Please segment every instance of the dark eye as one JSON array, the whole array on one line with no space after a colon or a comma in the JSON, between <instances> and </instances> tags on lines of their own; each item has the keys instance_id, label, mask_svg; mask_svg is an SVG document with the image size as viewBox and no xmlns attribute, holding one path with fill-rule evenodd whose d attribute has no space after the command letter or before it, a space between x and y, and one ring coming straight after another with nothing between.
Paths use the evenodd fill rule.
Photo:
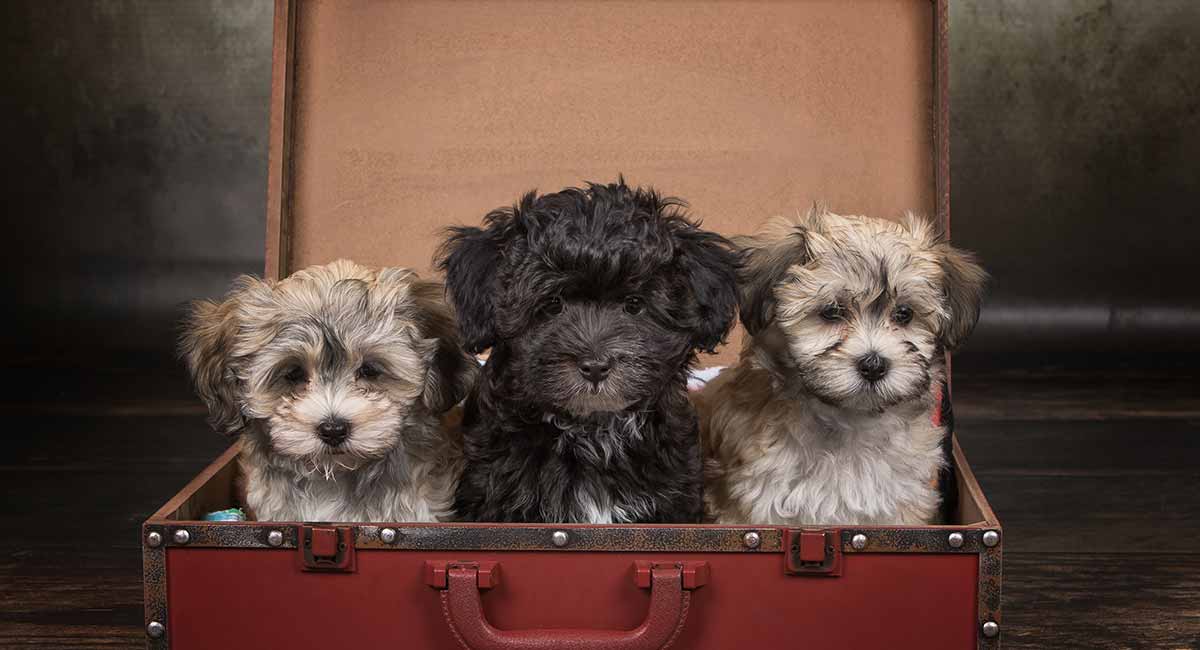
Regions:
<instances>
[{"instance_id":1,"label":"dark eye","mask_svg":"<svg viewBox=\"0 0 1200 650\"><path fill-rule=\"evenodd\" d=\"M544 312L549 315L556 315L561 313L563 309L563 302L561 297L555 296L547 301L543 308Z\"/></svg>"},{"instance_id":2,"label":"dark eye","mask_svg":"<svg viewBox=\"0 0 1200 650\"><path fill-rule=\"evenodd\" d=\"M293 365L284 373L283 378L288 382L292 384L298 384L303 382L307 379L307 375L303 368L297 365Z\"/></svg>"},{"instance_id":3,"label":"dark eye","mask_svg":"<svg viewBox=\"0 0 1200 650\"><path fill-rule=\"evenodd\" d=\"M845 319L845 309L838 304L834 303L826 306L820 312L820 316L827 321L835 321Z\"/></svg>"},{"instance_id":4,"label":"dark eye","mask_svg":"<svg viewBox=\"0 0 1200 650\"><path fill-rule=\"evenodd\" d=\"M913 312L911 308L906 305L900 305L895 308L893 315L893 320L897 323L903 325L908 324L913 319Z\"/></svg>"},{"instance_id":5,"label":"dark eye","mask_svg":"<svg viewBox=\"0 0 1200 650\"><path fill-rule=\"evenodd\" d=\"M638 296L626 296L624 303L624 311L629 314L634 315L641 313L644 308L644 302L642 298Z\"/></svg>"},{"instance_id":6,"label":"dark eye","mask_svg":"<svg viewBox=\"0 0 1200 650\"><path fill-rule=\"evenodd\" d=\"M360 378L370 380L376 379L382 374L382 370L376 365L368 362L363 364L358 370L357 374Z\"/></svg>"}]
</instances>

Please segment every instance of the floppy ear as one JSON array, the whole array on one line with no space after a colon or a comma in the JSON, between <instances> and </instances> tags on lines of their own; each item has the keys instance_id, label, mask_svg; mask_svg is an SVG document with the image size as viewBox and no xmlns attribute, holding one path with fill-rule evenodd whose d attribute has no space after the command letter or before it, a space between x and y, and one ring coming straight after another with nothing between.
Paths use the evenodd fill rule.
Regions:
<instances>
[{"instance_id":1,"label":"floppy ear","mask_svg":"<svg viewBox=\"0 0 1200 650\"><path fill-rule=\"evenodd\" d=\"M743 266L739 278L739 307L740 319L750 335L756 335L774 320L776 286L784 280L789 269L794 266L807 264L811 258L804 229L789 224L786 234L778 235L772 234L735 238L735 242L739 247Z\"/></svg>"},{"instance_id":2,"label":"floppy ear","mask_svg":"<svg viewBox=\"0 0 1200 650\"><path fill-rule=\"evenodd\" d=\"M479 364L475 357L466 353L461 346L459 334L451 310L444 300L445 290L439 282L417 281L412 288L412 295L418 307L417 321L421 334L430 345L428 367L422 398L423 402L432 413L439 414L449 410L463 399L472 387L479 371Z\"/></svg>"},{"instance_id":3,"label":"floppy ear","mask_svg":"<svg viewBox=\"0 0 1200 650\"><path fill-rule=\"evenodd\" d=\"M500 226L494 223L486 230L474 227L455 227L448 229L448 235L437 256L437 265L445 274L447 291L458 320L458 327L467 350L475 354L494 345L496 336L495 312L496 272L500 257ZM493 213L486 218L490 221L504 217L493 217L498 213Z\"/></svg>"},{"instance_id":4,"label":"floppy ear","mask_svg":"<svg viewBox=\"0 0 1200 650\"><path fill-rule=\"evenodd\" d=\"M714 352L717 345L721 343L734 323L737 305L737 273L739 265L738 258L730 242L721 235L690 226L676 231L676 242L680 265L686 277L697 305L697 317L692 346L708 352Z\"/></svg>"},{"instance_id":5,"label":"floppy ear","mask_svg":"<svg viewBox=\"0 0 1200 650\"><path fill-rule=\"evenodd\" d=\"M943 273L943 289L949 314L943 325L940 337L946 350L953 350L963 343L975 327L979 316L983 292L989 276L977 262L973 254L953 247L942 242L935 247Z\"/></svg>"},{"instance_id":6,"label":"floppy ear","mask_svg":"<svg viewBox=\"0 0 1200 650\"><path fill-rule=\"evenodd\" d=\"M239 433L247 424L240 405L241 383L237 376L234 347L240 326L236 308L243 295L255 285L262 285L261 281L247 275L236 281L233 289L223 302L199 301L192 303L185 321L179 350L188 367L197 393L209 410L208 422L219 433L231 435Z\"/></svg>"}]
</instances>

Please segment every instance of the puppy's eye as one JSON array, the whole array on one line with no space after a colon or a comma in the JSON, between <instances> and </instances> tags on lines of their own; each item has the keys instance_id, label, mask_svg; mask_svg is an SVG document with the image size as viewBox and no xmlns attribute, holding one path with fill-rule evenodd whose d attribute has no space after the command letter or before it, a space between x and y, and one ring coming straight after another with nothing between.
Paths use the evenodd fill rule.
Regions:
<instances>
[{"instance_id":1,"label":"puppy's eye","mask_svg":"<svg viewBox=\"0 0 1200 650\"><path fill-rule=\"evenodd\" d=\"M836 321L844 319L846 314L846 309L835 303L825 306L819 313L822 318L827 321Z\"/></svg>"},{"instance_id":2,"label":"puppy's eye","mask_svg":"<svg viewBox=\"0 0 1200 650\"><path fill-rule=\"evenodd\" d=\"M561 313L563 309L563 302L561 297L555 296L547 301L543 308L544 312L549 315L556 315Z\"/></svg>"},{"instance_id":3,"label":"puppy's eye","mask_svg":"<svg viewBox=\"0 0 1200 650\"><path fill-rule=\"evenodd\" d=\"M307 378L307 373L299 366L293 365L283 375L284 380L291 384L298 384L304 382Z\"/></svg>"},{"instance_id":4,"label":"puppy's eye","mask_svg":"<svg viewBox=\"0 0 1200 650\"><path fill-rule=\"evenodd\" d=\"M912 321L913 315L912 309L906 305L898 305L893 312L893 320L900 325L905 325Z\"/></svg>"},{"instance_id":5,"label":"puppy's eye","mask_svg":"<svg viewBox=\"0 0 1200 650\"><path fill-rule=\"evenodd\" d=\"M644 308L644 302L642 298L638 296L631 296L626 296L624 303L624 311L629 314L634 315L641 313Z\"/></svg>"},{"instance_id":6,"label":"puppy's eye","mask_svg":"<svg viewBox=\"0 0 1200 650\"><path fill-rule=\"evenodd\" d=\"M376 379L382 375L382 371L380 367L372 363L368 362L363 364L360 367L357 372L358 377L363 379L370 380Z\"/></svg>"}]
</instances>

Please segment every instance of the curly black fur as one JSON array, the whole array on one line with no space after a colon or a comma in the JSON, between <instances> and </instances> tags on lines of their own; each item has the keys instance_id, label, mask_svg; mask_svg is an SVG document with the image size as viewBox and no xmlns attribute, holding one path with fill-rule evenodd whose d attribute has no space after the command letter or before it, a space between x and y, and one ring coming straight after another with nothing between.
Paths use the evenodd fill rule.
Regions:
<instances>
[{"instance_id":1,"label":"curly black fur","mask_svg":"<svg viewBox=\"0 0 1200 650\"><path fill-rule=\"evenodd\" d=\"M702 514L701 462L695 414L686 397L686 376L698 350L710 351L725 338L735 316L737 259L730 242L686 219L682 201L661 197L651 189L629 188L623 180L611 185L590 185L541 196L529 192L513 207L488 213L482 227L453 227L438 257L467 347L474 351L493 350L465 406L464 423L466 466L456 494L455 507L459 519L470 521L633 523L698 522ZM588 362L610 366L598 383L584 369Z\"/></svg>"}]
</instances>

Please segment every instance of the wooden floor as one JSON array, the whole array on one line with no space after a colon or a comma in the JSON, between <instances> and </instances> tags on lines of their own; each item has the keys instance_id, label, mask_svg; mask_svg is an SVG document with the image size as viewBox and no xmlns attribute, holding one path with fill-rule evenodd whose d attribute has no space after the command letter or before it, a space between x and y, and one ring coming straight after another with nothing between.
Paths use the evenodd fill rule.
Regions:
<instances>
[{"instance_id":1,"label":"wooden floor","mask_svg":"<svg viewBox=\"0 0 1200 650\"><path fill-rule=\"evenodd\" d=\"M1195 377L1136 374L958 374L954 396L960 439L1005 529L1004 647L1200 647L1200 384ZM28 371L16 371L26 387L2 405L6 434L0 473L0 647L134 647L142 644L139 523L223 449L226 443L209 430L179 371L124 370L91 377L63 370L28 379Z\"/></svg>"}]
</instances>

